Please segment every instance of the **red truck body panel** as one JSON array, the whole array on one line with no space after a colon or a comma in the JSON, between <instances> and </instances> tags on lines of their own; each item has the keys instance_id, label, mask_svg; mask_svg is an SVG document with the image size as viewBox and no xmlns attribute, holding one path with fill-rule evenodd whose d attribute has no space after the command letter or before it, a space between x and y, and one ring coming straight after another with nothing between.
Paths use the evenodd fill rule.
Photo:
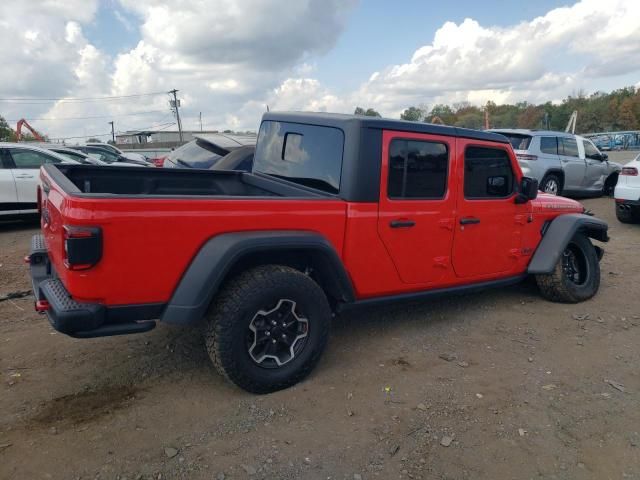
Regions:
<instances>
[{"instance_id":1,"label":"red truck body panel","mask_svg":"<svg viewBox=\"0 0 640 480\"><path fill-rule=\"evenodd\" d=\"M42 179L50 191L42 195L43 229L50 259L63 284L75 300L111 306L168 302L186 269L203 244L217 235L229 232L291 230L315 232L328 240L340 257L350 278L357 299L406 293L510 277L523 274L540 240L543 223L559 214L583 211L580 204L571 200L541 194L535 201L519 204L514 201L515 193L508 198L472 200L463 198L464 151L470 145L504 149L508 153L517 182L523 177L510 145L448 136L392 131L383 131L379 203L348 202L338 198L299 199L277 198L117 198L90 198L68 195L43 170ZM445 143L451 155L446 195L443 199L389 200L387 193L389 142L395 138L432 140ZM103 243L102 259L88 271L72 271L66 267L62 225L101 227ZM417 228L389 229L390 221L411 218ZM475 225L460 225L460 219L478 217L483 221Z\"/></svg>"}]
</instances>

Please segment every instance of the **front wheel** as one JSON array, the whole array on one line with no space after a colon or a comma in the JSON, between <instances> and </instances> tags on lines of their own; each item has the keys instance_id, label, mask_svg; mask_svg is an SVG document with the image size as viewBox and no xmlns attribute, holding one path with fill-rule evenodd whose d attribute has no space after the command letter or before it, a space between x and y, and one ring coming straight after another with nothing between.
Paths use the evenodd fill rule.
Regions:
<instances>
[{"instance_id":1,"label":"front wheel","mask_svg":"<svg viewBox=\"0 0 640 480\"><path fill-rule=\"evenodd\" d=\"M569 303L577 303L593 297L598 291L600 283L600 270L598 257L595 249L590 240L582 234L578 233L571 240L560 257L552 273L535 275L535 278L541 293L546 299L556 302Z\"/></svg>"},{"instance_id":2,"label":"front wheel","mask_svg":"<svg viewBox=\"0 0 640 480\"><path fill-rule=\"evenodd\" d=\"M208 314L205 338L208 353L217 370L230 381L252 393L268 393L292 386L308 375L316 365L327 343L331 317L331 312L325 293L311 278L299 271L289 267L277 265L265 265L248 270L229 281L211 306Z\"/></svg>"}]
</instances>

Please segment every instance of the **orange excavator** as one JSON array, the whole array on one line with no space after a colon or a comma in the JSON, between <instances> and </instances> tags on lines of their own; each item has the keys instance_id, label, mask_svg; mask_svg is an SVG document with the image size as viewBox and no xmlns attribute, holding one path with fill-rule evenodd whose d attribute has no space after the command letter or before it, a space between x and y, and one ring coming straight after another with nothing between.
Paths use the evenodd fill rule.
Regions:
<instances>
[{"instance_id":1,"label":"orange excavator","mask_svg":"<svg viewBox=\"0 0 640 480\"><path fill-rule=\"evenodd\" d=\"M16 139L19 143L22 139L22 133L21 131L23 126L26 127L37 141L44 142L44 138L24 119L20 119L17 123L16 132Z\"/></svg>"}]
</instances>

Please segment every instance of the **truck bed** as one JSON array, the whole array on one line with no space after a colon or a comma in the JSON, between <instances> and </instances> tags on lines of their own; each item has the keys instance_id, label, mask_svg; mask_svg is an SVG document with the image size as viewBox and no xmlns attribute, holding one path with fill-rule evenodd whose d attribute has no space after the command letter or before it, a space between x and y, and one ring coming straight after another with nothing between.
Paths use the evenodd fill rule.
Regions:
<instances>
[{"instance_id":1,"label":"truck bed","mask_svg":"<svg viewBox=\"0 0 640 480\"><path fill-rule=\"evenodd\" d=\"M94 198L103 196L150 197L208 196L249 197L317 197L322 195L317 192L263 176L259 176L244 172L183 169L168 169L141 167L107 167L88 165L58 165L45 167L48 173L63 190L69 195Z\"/></svg>"}]
</instances>

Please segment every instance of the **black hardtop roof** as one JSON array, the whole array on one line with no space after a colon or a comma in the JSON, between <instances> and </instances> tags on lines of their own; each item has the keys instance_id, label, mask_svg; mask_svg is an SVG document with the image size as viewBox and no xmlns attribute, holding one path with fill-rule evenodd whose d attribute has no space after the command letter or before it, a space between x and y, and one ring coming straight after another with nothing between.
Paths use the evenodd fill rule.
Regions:
<instances>
[{"instance_id":1,"label":"black hardtop roof","mask_svg":"<svg viewBox=\"0 0 640 480\"><path fill-rule=\"evenodd\" d=\"M508 139L502 135L494 133L470 129L426 123L367 116L320 112L268 112L263 115L263 121L276 121L336 127L344 131L355 127L401 131L459 137L503 143L509 143Z\"/></svg>"}]
</instances>

